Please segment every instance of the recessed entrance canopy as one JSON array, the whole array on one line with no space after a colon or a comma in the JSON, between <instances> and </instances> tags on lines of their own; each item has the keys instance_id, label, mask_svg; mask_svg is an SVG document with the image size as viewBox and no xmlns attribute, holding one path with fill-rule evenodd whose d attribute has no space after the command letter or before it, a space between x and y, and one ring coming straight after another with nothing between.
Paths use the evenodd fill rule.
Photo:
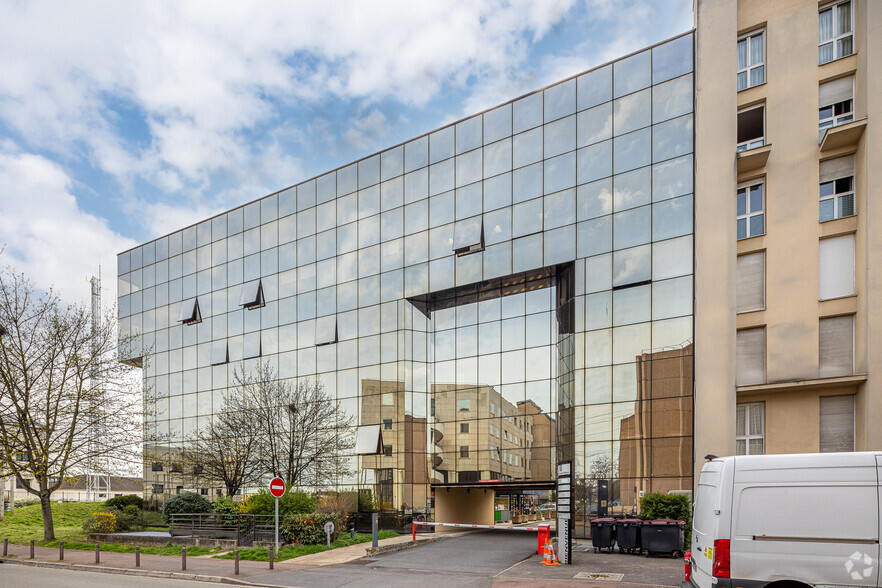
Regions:
<instances>
[{"instance_id":1,"label":"recessed entrance canopy","mask_svg":"<svg viewBox=\"0 0 882 588\"><path fill-rule=\"evenodd\" d=\"M439 483L431 485L434 493L445 488L472 488L491 489L500 494L515 494L529 490L551 490L555 489L555 481L551 480L513 480L509 481L495 480L483 480L485 481L456 483Z\"/></svg>"}]
</instances>

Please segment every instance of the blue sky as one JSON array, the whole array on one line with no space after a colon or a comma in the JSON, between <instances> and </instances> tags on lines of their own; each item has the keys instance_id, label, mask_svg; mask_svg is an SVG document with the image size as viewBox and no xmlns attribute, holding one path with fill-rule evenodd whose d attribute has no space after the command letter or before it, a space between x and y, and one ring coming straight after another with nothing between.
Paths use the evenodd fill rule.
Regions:
<instances>
[{"instance_id":1,"label":"blue sky","mask_svg":"<svg viewBox=\"0 0 882 588\"><path fill-rule=\"evenodd\" d=\"M106 301L115 298L116 253L205 218L690 29L692 25L692 0L477 0L437 2L406 0L307 2L149 2L0 0L0 232L1 264L12 264L45 289L54 284L68 301L84 300L88 295L88 278L102 268Z\"/></svg>"}]
</instances>

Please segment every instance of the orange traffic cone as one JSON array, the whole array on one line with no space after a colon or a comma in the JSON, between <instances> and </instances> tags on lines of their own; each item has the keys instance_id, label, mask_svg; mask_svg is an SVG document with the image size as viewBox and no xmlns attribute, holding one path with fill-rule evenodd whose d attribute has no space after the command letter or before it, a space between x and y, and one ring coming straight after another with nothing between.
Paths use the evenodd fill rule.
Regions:
<instances>
[{"instance_id":1,"label":"orange traffic cone","mask_svg":"<svg viewBox=\"0 0 882 588\"><path fill-rule=\"evenodd\" d=\"M544 549L543 565L551 567L560 565L558 562L552 546L550 542L546 541Z\"/></svg>"}]
</instances>

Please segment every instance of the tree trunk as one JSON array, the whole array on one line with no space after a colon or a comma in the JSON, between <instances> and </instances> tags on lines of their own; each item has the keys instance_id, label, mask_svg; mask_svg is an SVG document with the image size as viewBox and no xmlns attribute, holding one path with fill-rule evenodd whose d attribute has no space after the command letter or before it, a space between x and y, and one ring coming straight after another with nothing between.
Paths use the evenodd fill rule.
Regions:
<instances>
[{"instance_id":1,"label":"tree trunk","mask_svg":"<svg viewBox=\"0 0 882 588\"><path fill-rule=\"evenodd\" d=\"M41 489L39 496L41 505L44 533L44 541L53 541L55 538L54 531L54 527L51 508L51 494L46 490Z\"/></svg>"}]
</instances>

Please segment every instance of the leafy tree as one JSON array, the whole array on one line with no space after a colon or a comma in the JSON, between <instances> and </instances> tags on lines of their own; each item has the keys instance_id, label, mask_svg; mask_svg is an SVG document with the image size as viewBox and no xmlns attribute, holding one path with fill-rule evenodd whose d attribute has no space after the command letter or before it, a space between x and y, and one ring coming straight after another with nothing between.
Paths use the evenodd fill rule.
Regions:
<instances>
[{"instance_id":1,"label":"leafy tree","mask_svg":"<svg viewBox=\"0 0 882 588\"><path fill-rule=\"evenodd\" d=\"M140 459L141 391L129 376L131 369L117 361L117 325L114 312L98 318L94 325L90 311L83 305L65 305L54 290L40 292L25 276L7 268L0 269L0 460L27 492L39 498L43 515L44 541L55 539L50 497L65 480L87 472L108 473L131 465Z\"/></svg>"}]
</instances>

